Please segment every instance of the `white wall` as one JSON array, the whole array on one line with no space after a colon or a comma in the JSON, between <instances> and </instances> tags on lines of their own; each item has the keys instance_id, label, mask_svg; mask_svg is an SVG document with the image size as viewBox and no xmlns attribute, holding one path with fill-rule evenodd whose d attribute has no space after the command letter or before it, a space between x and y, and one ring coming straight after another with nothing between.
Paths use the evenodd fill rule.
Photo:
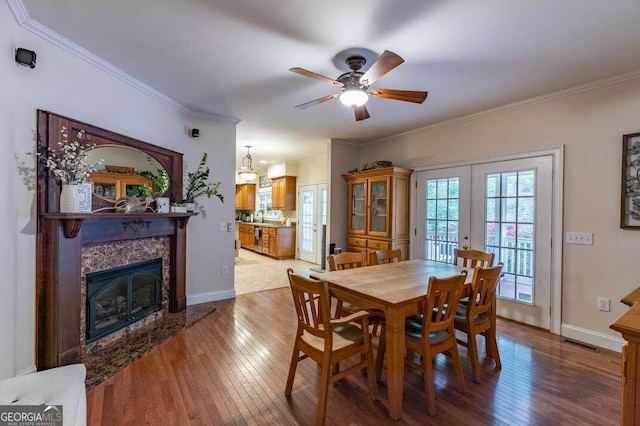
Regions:
<instances>
[{"instance_id":1,"label":"white wall","mask_svg":"<svg viewBox=\"0 0 640 426\"><path fill-rule=\"evenodd\" d=\"M0 215L0 229L3 233L0 261L3 277L1 286L0 319L0 378L12 376L19 372L30 369L35 363L35 202L34 176L27 177L25 185L19 171L19 163L23 161L33 165L26 153L35 148L36 109L44 109L83 121L164 147L186 153L185 158L190 161L206 149L205 142L220 147L221 155L211 155L210 162L215 177L225 182L224 191L229 201L223 205L215 200L206 200L208 214L193 218L188 224L200 230L209 226L217 228L218 219L232 221L233 192L231 188L234 177L234 159L228 152L235 149L235 125L198 122L200 127L211 131L211 138L196 146L186 134L188 119L181 113L18 26L5 2L0 2L0 41L3 54L0 60L0 79L4 82L0 102L0 135L4 148L0 154L0 177L4 183L3 206ZM233 273L213 280L211 270L219 271L223 261L232 264L232 244L218 244L218 237L226 241L227 236L207 234L209 239L195 237L189 232L187 290L212 293L233 290ZM37 51L37 66L34 70L14 64L13 53L17 46ZM190 258L195 253L199 253L197 263ZM206 261L201 261L204 252L207 256Z\"/></svg>"},{"instance_id":2,"label":"white wall","mask_svg":"<svg viewBox=\"0 0 640 426\"><path fill-rule=\"evenodd\" d=\"M622 297L640 284L640 263L637 259L640 252L640 232L620 229L619 224L622 135L640 132L640 79L583 92L469 121L433 128L366 145L360 149L360 163L376 160L391 160L397 166L414 167L447 163L471 158L526 151L565 144L564 207L564 231L594 232L594 246L563 245L563 256L562 333L600 346L621 336L608 327L627 308L618 302ZM611 298L611 312L598 312L597 297Z\"/></svg>"},{"instance_id":3,"label":"white wall","mask_svg":"<svg viewBox=\"0 0 640 426\"><path fill-rule=\"evenodd\" d=\"M327 183L327 153L311 158L299 161L298 165L297 186L305 185Z\"/></svg>"},{"instance_id":4,"label":"white wall","mask_svg":"<svg viewBox=\"0 0 640 426\"><path fill-rule=\"evenodd\" d=\"M331 139L329 146L328 157L330 159L328 165L329 171L328 194L328 215L327 244L334 243L345 251L346 247L347 221L347 204L348 190L346 182L342 176L344 174L355 167L359 167L357 159L359 154L359 150L357 146L348 142L335 139Z\"/></svg>"}]
</instances>

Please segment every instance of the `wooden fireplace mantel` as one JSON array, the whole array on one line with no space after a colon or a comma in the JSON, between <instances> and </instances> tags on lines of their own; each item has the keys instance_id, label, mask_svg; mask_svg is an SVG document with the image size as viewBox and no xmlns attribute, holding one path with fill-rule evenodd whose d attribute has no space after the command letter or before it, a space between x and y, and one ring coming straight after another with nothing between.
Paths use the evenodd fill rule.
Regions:
<instances>
[{"instance_id":1,"label":"wooden fireplace mantel","mask_svg":"<svg viewBox=\"0 0 640 426\"><path fill-rule=\"evenodd\" d=\"M178 312L186 309L186 224L195 213L129 213L100 212L92 213L59 213L60 185L45 165L44 157L40 156L37 165L37 204L36 273L36 358L38 370L80 362L82 338L81 334L82 274L82 247L87 245L157 237L169 237L169 293L168 308L170 312ZM50 112L39 110L37 148L38 153L46 153L51 148L56 150L62 128L75 132L83 131L84 139L98 147L116 145L137 150L156 160L169 174L169 188L166 194L171 200L182 199L183 154Z\"/></svg>"},{"instance_id":2,"label":"wooden fireplace mantel","mask_svg":"<svg viewBox=\"0 0 640 426\"><path fill-rule=\"evenodd\" d=\"M64 234L66 238L75 238L80 230L85 219L91 221L95 220L114 219L126 219L136 221L146 221L167 218L178 219L178 226L185 227L190 217L198 215L198 213L168 213L164 214L150 213L44 213L39 216L47 220L57 220L62 221L64 228Z\"/></svg>"}]
</instances>

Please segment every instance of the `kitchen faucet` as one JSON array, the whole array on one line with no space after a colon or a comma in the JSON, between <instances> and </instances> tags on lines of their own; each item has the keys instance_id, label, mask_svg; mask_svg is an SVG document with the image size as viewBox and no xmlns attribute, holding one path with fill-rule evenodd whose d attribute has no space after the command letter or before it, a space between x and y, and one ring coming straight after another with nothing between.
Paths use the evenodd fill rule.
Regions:
<instances>
[{"instance_id":1,"label":"kitchen faucet","mask_svg":"<svg viewBox=\"0 0 640 426\"><path fill-rule=\"evenodd\" d=\"M259 214L260 216L260 222L263 223L264 223L264 211L261 209L256 212L256 220Z\"/></svg>"}]
</instances>

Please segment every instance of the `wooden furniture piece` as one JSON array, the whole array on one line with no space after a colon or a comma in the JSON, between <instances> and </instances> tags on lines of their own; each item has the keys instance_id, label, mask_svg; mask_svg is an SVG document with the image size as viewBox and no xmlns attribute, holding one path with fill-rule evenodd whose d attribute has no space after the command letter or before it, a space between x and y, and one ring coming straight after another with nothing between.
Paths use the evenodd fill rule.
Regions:
<instances>
[{"instance_id":1,"label":"wooden furniture piece","mask_svg":"<svg viewBox=\"0 0 640 426\"><path fill-rule=\"evenodd\" d=\"M120 197L127 196L132 187L139 186L151 187L151 182L143 176L136 174L129 174L102 172L91 172L86 180L91 183L93 196L99 197L110 202L116 202Z\"/></svg>"},{"instance_id":2,"label":"wooden furniture piece","mask_svg":"<svg viewBox=\"0 0 640 426\"><path fill-rule=\"evenodd\" d=\"M631 307L609 326L609 327L621 333L626 342L622 349L621 380L621 411L620 426L630 426L640 424L640 287L620 299L622 303Z\"/></svg>"},{"instance_id":3,"label":"wooden furniture piece","mask_svg":"<svg viewBox=\"0 0 640 426\"><path fill-rule=\"evenodd\" d=\"M487 253L483 251L479 250L467 249L454 249L454 255L455 263L460 266L472 268L478 266L485 268L494 266L493 265L495 253Z\"/></svg>"},{"instance_id":4,"label":"wooden furniture piece","mask_svg":"<svg viewBox=\"0 0 640 426\"><path fill-rule=\"evenodd\" d=\"M385 312L386 365L387 369L388 407L390 417L396 420L402 416L405 339L405 318L419 312L427 291L428 277L433 276L440 278L447 277L460 273L464 268L454 265L419 259L408 261L321 273L312 272L312 277L323 278L327 280L331 294L347 302L356 304L367 309L379 309ZM469 270L465 283L470 284L473 277L473 270Z\"/></svg>"},{"instance_id":5,"label":"wooden furniture piece","mask_svg":"<svg viewBox=\"0 0 640 426\"><path fill-rule=\"evenodd\" d=\"M476 338L480 333L485 336L485 344L487 355L494 358L497 370L501 369L501 362L497 342L496 331L493 312L497 285L501 276L503 264L487 268L475 267L474 277L469 294L468 302L464 304L459 304L455 316L454 327L467 334L467 341L458 340L458 343L468 347L471 360L473 377L476 383L480 383L480 370L478 348Z\"/></svg>"},{"instance_id":6,"label":"wooden furniture piece","mask_svg":"<svg viewBox=\"0 0 640 426\"><path fill-rule=\"evenodd\" d=\"M84 302L81 290L81 258L83 245L165 236L169 238L170 253L169 272L169 312L178 312L186 308L186 224L193 213L180 213L158 214L151 213L123 214L109 212L97 213L59 213L60 184L44 165L45 156L40 156L37 171L37 209L38 215L36 245L36 361L38 370L80 362L81 347L80 304ZM38 153L46 153L49 147L56 149L63 126L72 134L82 130L86 141L98 147L120 145L140 151L156 160L168 173L170 181L168 195L173 200L182 199L182 181L183 167L182 154L72 119L38 109L38 128L37 149Z\"/></svg>"},{"instance_id":7,"label":"wooden furniture piece","mask_svg":"<svg viewBox=\"0 0 640 426\"><path fill-rule=\"evenodd\" d=\"M336 271L340 270L358 268L366 266L366 252L343 252L336 254L332 254L327 257L330 271ZM336 310L336 317L346 316L358 311L363 310L359 306L343 302L341 299L338 299ZM375 335L377 330L375 330L373 335Z\"/></svg>"},{"instance_id":8,"label":"wooden furniture piece","mask_svg":"<svg viewBox=\"0 0 640 426\"><path fill-rule=\"evenodd\" d=\"M290 267L287 271L297 316L297 329L285 391L285 395L290 397L298 362L308 357L314 360L321 367L321 374L316 425L323 425L326 416L328 388L329 384L353 373L359 373L361 369L366 368L370 396L373 401L378 400L374 372L374 362L370 336L368 330L368 313L364 311L339 319L331 319L328 283L324 280L308 279L295 274ZM339 362L357 356L359 362L331 377L331 367ZM352 324L359 323L360 327Z\"/></svg>"},{"instance_id":9,"label":"wooden furniture piece","mask_svg":"<svg viewBox=\"0 0 640 426\"><path fill-rule=\"evenodd\" d=\"M407 351L406 366L422 371L424 378L426 402L429 415L437 415L433 377L433 369L432 360L438 353L450 352L452 356L458 387L462 393L466 393L462 368L458 351L454 326L455 311L447 307L456 306L464 289L467 274L464 272L445 278L430 277L422 311L420 316L421 322L416 324L407 321L405 330ZM376 361L376 379L380 381L386 344L385 334L383 333L380 339ZM417 352L418 356L414 356Z\"/></svg>"},{"instance_id":10,"label":"wooden furniture piece","mask_svg":"<svg viewBox=\"0 0 640 426\"><path fill-rule=\"evenodd\" d=\"M296 177L292 176L281 176L283 177L272 178L272 210L284 210L289 211L296 210Z\"/></svg>"},{"instance_id":11,"label":"wooden furniture piece","mask_svg":"<svg viewBox=\"0 0 640 426\"><path fill-rule=\"evenodd\" d=\"M344 174L343 178L347 181L348 187L347 251L367 251L369 256L373 251L380 249L400 249L404 259L408 259L409 225L409 188L411 169L391 167L367 171Z\"/></svg>"},{"instance_id":12,"label":"wooden furniture piece","mask_svg":"<svg viewBox=\"0 0 640 426\"><path fill-rule=\"evenodd\" d=\"M370 264L375 265L387 263L401 262L403 260L402 255L402 251L398 249L380 249L373 252L370 258Z\"/></svg>"},{"instance_id":13,"label":"wooden furniture piece","mask_svg":"<svg viewBox=\"0 0 640 426\"><path fill-rule=\"evenodd\" d=\"M253 250L255 243L255 230L253 225L243 224L239 224L239 234L241 245L241 247L246 249Z\"/></svg>"},{"instance_id":14,"label":"wooden furniture piece","mask_svg":"<svg viewBox=\"0 0 640 426\"><path fill-rule=\"evenodd\" d=\"M256 184L245 183L247 184L236 184L235 209L238 210L251 211L255 210L256 194Z\"/></svg>"},{"instance_id":15,"label":"wooden furniture piece","mask_svg":"<svg viewBox=\"0 0 640 426\"><path fill-rule=\"evenodd\" d=\"M295 226L290 226L288 227L263 227L262 253L277 259L291 259L295 258L295 250L296 230Z\"/></svg>"}]
</instances>

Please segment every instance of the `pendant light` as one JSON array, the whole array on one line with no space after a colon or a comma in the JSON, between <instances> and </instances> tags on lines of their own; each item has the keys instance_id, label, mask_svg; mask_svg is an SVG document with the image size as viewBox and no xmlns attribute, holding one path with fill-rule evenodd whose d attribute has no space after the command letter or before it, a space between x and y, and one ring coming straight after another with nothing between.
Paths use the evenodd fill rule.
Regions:
<instances>
[{"instance_id":1,"label":"pendant light","mask_svg":"<svg viewBox=\"0 0 640 426\"><path fill-rule=\"evenodd\" d=\"M238 171L239 177L245 181L250 181L256 178L257 174L252 167L252 158L250 152L251 145L246 145L247 150L247 154L242 157L242 167Z\"/></svg>"}]
</instances>

